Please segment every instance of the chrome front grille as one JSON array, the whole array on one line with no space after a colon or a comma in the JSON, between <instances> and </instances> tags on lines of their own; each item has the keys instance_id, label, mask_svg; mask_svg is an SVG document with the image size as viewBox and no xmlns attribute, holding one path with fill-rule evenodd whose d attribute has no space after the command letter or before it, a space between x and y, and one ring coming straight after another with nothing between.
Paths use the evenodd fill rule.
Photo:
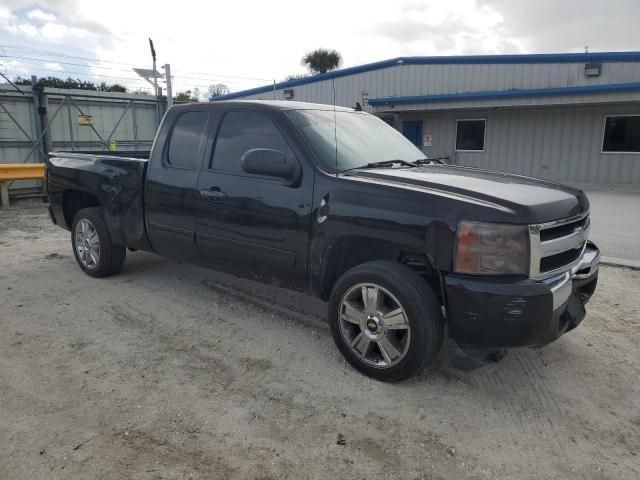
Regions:
<instances>
[{"instance_id":1,"label":"chrome front grille","mask_svg":"<svg viewBox=\"0 0 640 480\"><path fill-rule=\"evenodd\" d=\"M531 252L530 261L530 277L535 278L542 278L551 276L571 269L579 262L587 244L590 225L590 221L588 212L582 215L547 223L529 226Z\"/></svg>"}]
</instances>

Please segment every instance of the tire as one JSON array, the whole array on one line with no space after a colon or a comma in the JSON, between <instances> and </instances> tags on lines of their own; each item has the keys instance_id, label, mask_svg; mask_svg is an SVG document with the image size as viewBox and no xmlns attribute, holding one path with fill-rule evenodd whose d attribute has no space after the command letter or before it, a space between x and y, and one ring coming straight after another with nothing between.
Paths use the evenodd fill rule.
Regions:
<instances>
[{"instance_id":1,"label":"tire","mask_svg":"<svg viewBox=\"0 0 640 480\"><path fill-rule=\"evenodd\" d=\"M87 275L97 278L113 275L122 269L126 256L126 247L113 243L102 215L102 209L98 207L79 209L74 219L71 231L71 242L74 255L79 266Z\"/></svg>"},{"instance_id":2,"label":"tire","mask_svg":"<svg viewBox=\"0 0 640 480\"><path fill-rule=\"evenodd\" d=\"M388 261L375 261L362 264L349 270L336 282L329 299L329 323L335 343L347 361L356 369L367 376L381 381L392 382L404 380L420 373L426 368L436 363L443 344L443 320L440 303L431 288L419 274L404 265Z\"/></svg>"}]
</instances>

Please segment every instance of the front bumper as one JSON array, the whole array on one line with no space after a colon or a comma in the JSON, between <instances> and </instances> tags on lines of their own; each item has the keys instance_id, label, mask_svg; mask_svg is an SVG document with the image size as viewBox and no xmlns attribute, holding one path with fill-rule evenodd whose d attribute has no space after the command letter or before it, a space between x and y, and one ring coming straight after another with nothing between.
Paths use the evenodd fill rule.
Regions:
<instances>
[{"instance_id":1,"label":"front bumper","mask_svg":"<svg viewBox=\"0 0 640 480\"><path fill-rule=\"evenodd\" d=\"M589 242L579 262L571 270L548 279L513 281L501 279L490 279L451 274L445 277L448 325L450 336L461 348L503 349L517 347L533 347L546 345L580 324L586 313L585 306L595 290L597 282L600 253L595 245Z\"/></svg>"}]
</instances>

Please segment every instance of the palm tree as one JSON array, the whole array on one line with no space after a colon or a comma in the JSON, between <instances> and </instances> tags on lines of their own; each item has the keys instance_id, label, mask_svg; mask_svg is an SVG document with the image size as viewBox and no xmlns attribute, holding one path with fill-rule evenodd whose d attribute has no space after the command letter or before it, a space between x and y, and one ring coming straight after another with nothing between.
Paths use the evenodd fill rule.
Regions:
<instances>
[{"instance_id":1,"label":"palm tree","mask_svg":"<svg viewBox=\"0 0 640 480\"><path fill-rule=\"evenodd\" d=\"M340 66L342 59L340 53L332 49L319 48L306 54L302 59L302 64L307 66L312 73L325 73L335 69Z\"/></svg>"}]
</instances>

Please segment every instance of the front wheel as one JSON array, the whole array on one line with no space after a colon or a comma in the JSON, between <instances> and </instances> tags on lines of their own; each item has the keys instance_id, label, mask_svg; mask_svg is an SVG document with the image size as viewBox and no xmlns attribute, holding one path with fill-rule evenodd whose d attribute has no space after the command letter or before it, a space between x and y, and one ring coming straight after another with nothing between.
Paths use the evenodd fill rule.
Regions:
<instances>
[{"instance_id":1,"label":"front wheel","mask_svg":"<svg viewBox=\"0 0 640 480\"><path fill-rule=\"evenodd\" d=\"M126 256L126 246L114 244L110 236L106 225L102 217L101 209L97 207L80 209L74 219L71 231L71 240L75 258L82 270L88 275L94 277L102 277L114 274L121 270Z\"/></svg>"},{"instance_id":2,"label":"front wheel","mask_svg":"<svg viewBox=\"0 0 640 480\"><path fill-rule=\"evenodd\" d=\"M435 362L443 342L443 320L439 301L424 279L410 268L398 263L383 261L376 261L363 264L348 271L341 277L333 288L329 303L329 321L334 341L347 361L358 370L368 376L383 381L398 381L412 377Z\"/></svg>"}]
</instances>

